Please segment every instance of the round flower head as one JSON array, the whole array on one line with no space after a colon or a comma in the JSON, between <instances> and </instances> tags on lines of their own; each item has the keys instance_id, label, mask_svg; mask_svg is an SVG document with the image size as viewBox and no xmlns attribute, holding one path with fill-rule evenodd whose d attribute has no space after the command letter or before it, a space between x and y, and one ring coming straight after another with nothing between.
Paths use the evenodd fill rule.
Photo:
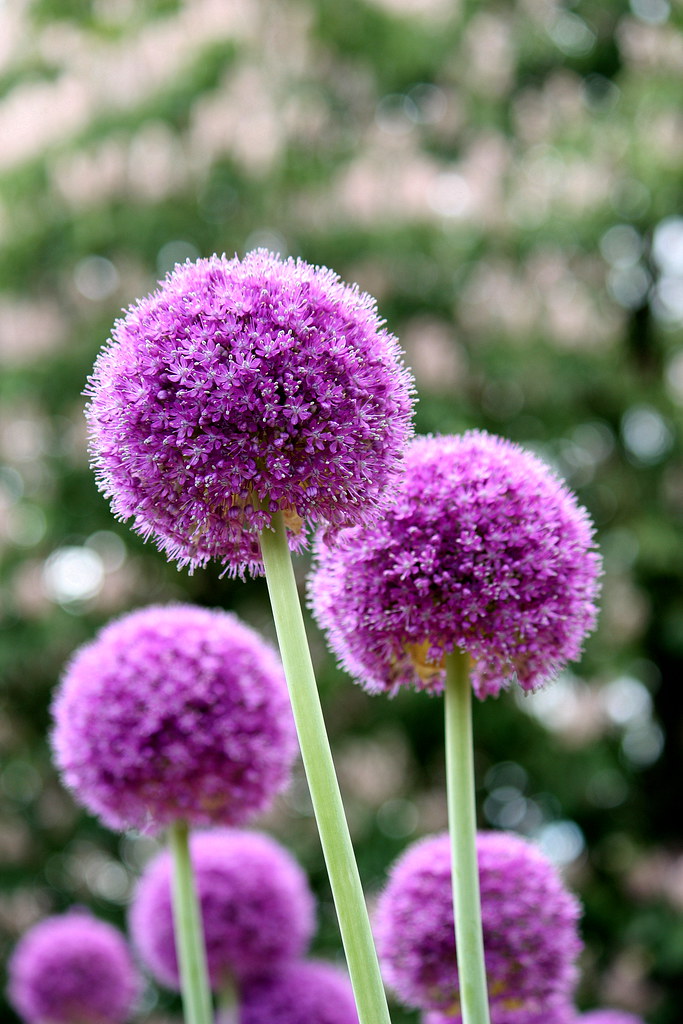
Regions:
<instances>
[{"instance_id":1,"label":"round flower head","mask_svg":"<svg viewBox=\"0 0 683 1024\"><path fill-rule=\"evenodd\" d=\"M579 1015L575 1020L577 1024L644 1024L643 1019L630 1013L624 1011L613 1009L598 1009Z\"/></svg>"},{"instance_id":2,"label":"round flower head","mask_svg":"<svg viewBox=\"0 0 683 1024\"><path fill-rule=\"evenodd\" d=\"M47 918L28 931L19 942L8 964L8 993L10 1001L20 1016L29 1024L121 1024L133 1014L140 990L140 979L124 937L113 927L82 911L73 911L66 914Z\"/></svg>"},{"instance_id":3,"label":"round flower head","mask_svg":"<svg viewBox=\"0 0 683 1024\"><path fill-rule=\"evenodd\" d=\"M254 631L228 613L179 604L141 609L108 624L93 641L80 649L68 666L53 704L54 726L52 740L56 763L78 800L111 828L156 831L181 818L193 824L240 824L265 808L286 783L297 745L283 672L277 656Z\"/></svg>"},{"instance_id":4,"label":"round flower head","mask_svg":"<svg viewBox=\"0 0 683 1024\"><path fill-rule=\"evenodd\" d=\"M575 960L582 946L577 933L578 903L564 887L553 865L530 843L509 833L481 832L476 839L481 893L483 940L492 1024L549 1024L557 1015L559 1024L569 1024L568 1018L561 1016L570 1000L575 979ZM386 981L403 1001L424 1010L437 1011L449 1021L460 1022L459 992L451 885L451 857L449 836L445 834L415 842L396 862L379 900L375 919L378 953Z\"/></svg>"},{"instance_id":5,"label":"round flower head","mask_svg":"<svg viewBox=\"0 0 683 1024\"><path fill-rule=\"evenodd\" d=\"M134 519L134 528L180 564L195 567L217 558L231 573L262 572L258 531L269 524L271 512L282 510L291 529L291 547L303 544L302 520L338 527L367 521L385 504L410 430L413 382L401 363L396 339L382 327L372 297L342 283L332 271L256 250L242 260L214 257L176 266L155 292L134 305L116 325L109 345L101 352L86 390L92 460L99 485L119 519Z\"/></svg>"},{"instance_id":6,"label":"round flower head","mask_svg":"<svg viewBox=\"0 0 683 1024\"><path fill-rule=\"evenodd\" d=\"M193 834L190 839L190 850L203 922L210 978L213 988L220 989L227 979L241 983L247 978L266 969L273 972L306 951L314 929L314 901L305 873L287 850L265 835L254 832L220 829ZM174 937L172 901L172 861L169 853L163 850L147 867L139 882L130 911L130 932L139 954L159 982L177 990L180 984Z\"/></svg>"},{"instance_id":7,"label":"round flower head","mask_svg":"<svg viewBox=\"0 0 683 1024\"><path fill-rule=\"evenodd\" d=\"M393 691L403 684L440 693L444 680L444 655L459 647L473 658L472 682L479 697L497 693L515 677L524 690L535 690L580 653L582 641L595 624L600 560L593 548L593 531L587 516L574 497L538 458L507 441L477 431L462 436L418 437L407 447L405 473L397 501L378 525L344 531L334 548L320 541L318 567L310 582L313 612L344 667L370 691Z\"/></svg>"},{"instance_id":8,"label":"round flower head","mask_svg":"<svg viewBox=\"0 0 683 1024\"><path fill-rule=\"evenodd\" d=\"M289 965L282 971L272 976L254 980L244 989L240 1014L240 1024L337 1024L358 1024L358 1018L351 984L347 975L331 965L320 961L303 961Z\"/></svg>"}]
</instances>

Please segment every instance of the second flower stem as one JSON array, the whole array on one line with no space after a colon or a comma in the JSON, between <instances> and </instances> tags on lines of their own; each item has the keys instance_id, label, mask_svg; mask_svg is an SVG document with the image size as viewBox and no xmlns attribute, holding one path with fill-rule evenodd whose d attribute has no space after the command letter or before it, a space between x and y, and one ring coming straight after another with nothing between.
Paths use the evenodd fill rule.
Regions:
<instances>
[{"instance_id":1,"label":"second flower stem","mask_svg":"<svg viewBox=\"0 0 683 1024\"><path fill-rule=\"evenodd\" d=\"M264 529L261 535L261 547L276 629L304 765L335 905L352 985L361 1024L389 1024L388 1009L359 875L329 745L313 668L282 513L273 515L272 529Z\"/></svg>"},{"instance_id":2,"label":"second flower stem","mask_svg":"<svg viewBox=\"0 0 683 1024\"><path fill-rule=\"evenodd\" d=\"M230 979L223 979L223 983L218 996L217 1016L215 1020L221 1024L239 1024L240 1018L240 1005L236 984Z\"/></svg>"},{"instance_id":3,"label":"second flower stem","mask_svg":"<svg viewBox=\"0 0 683 1024\"><path fill-rule=\"evenodd\" d=\"M468 656L457 650L446 656L445 714L447 792L451 855L453 898L462 1024L489 1024L489 1009L484 957L476 835L476 813L473 756L472 717L472 693Z\"/></svg>"},{"instance_id":4,"label":"second flower stem","mask_svg":"<svg viewBox=\"0 0 683 1024\"><path fill-rule=\"evenodd\" d=\"M205 942L198 899L190 855L188 825L179 819L170 826L168 836L173 868L172 875L173 913L177 955L179 967L184 1015L186 1024L213 1024L213 1014L210 985L206 959Z\"/></svg>"}]
</instances>

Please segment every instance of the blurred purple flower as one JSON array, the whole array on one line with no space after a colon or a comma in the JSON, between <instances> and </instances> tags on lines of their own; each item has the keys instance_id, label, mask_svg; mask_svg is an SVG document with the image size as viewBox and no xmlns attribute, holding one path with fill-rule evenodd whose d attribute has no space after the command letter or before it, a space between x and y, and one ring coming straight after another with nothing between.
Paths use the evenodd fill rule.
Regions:
<instances>
[{"instance_id":1,"label":"blurred purple flower","mask_svg":"<svg viewBox=\"0 0 683 1024\"><path fill-rule=\"evenodd\" d=\"M288 965L284 970L273 976L255 980L245 987L240 1012L240 1024L329 1024L359 1024L350 980L343 971L327 963L311 960Z\"/></svg>"},{"instance_id":2,"label":"blurred purple flower","mask_svg":"<svg viewBox=\"0 0 683 1024\"><path fill-rule=\"evenodd\" d=\"M112 828L158 831L178 818L193 824L241 824L266 807L287 782L297 746L283 671L276 655L260 636L229 613L181 604L143 608L108 624L93 641L81 647L68 665L53 704L54 727L52 737L55 760L75 798Z\"/></svg>"},{"instance_id":3,"label":"blurred purple flower","mask_svg":"<svg viewBox=\"0 0 683 1024\"><path fill-rule=\"evenodd\" d=\"M176 266L156 292L135 304L115 326L109 345L100 353L86 391L91 454L99 486L121 520L134 519L134 528L182 566L198 567L215 558L231 573L262 572L258 534L275 510L285 511L293 549L305 543L300 521L340 527L369 521L389 499L411 428L413 383L401 361L397 341L382 325L372 297L342 283L334 272L289 259L284 261L261 248L241 260L216 257Z\"/></svg>"},{"instance_id":4,"label":"blurred purple flower","mask_svg":"<svg viewBox=\"0 0 683 1024\"><path fill-rule=\"evenodd\" d=\"M19 1015L29 1024L120 1024L132 1017L142 983L125 939L115 928L83 911L72 911L63 915L46 918L25 933L12 954L8 966L8 997Z\"/></svg>"},{"instance_id":5,"label":"blurred purple flower","mask_svg":"<svg viewBox=\"0 0 683 1024\"><path fill-rule=\"evenodd\" d=\"M492 1024L549 1024L557 1016L558 1022L570 1022L565 1015L576 978L575 960L582 946L577 932L578 902L565 888L553 865L530 843L509 833L481 832L477 838L484 948ZM459 995L451 884L451 853L449 836L445 834L415 842L394 864L387 885L378 901L375 923L378 952L386 981L406 1004L425 1010L437 1010L447 1021L460 1022Z\"/></svg>"},{"instance_id":6,"label":"blurred purple flower","mask_svg":"<svg viewBox=\"0 0 683 1024\"><path fill-rule=\"evenodd\" d=\"M575 1018L575 1024L644 1024L642 1018L621 1010L613 1009L598 1009L581 1014Z\"/></svg>"},{"instance_id":7,"label":"blurred purple flower","mask_svg":"<svg viewBox=\"0 0 683 1024\"><path fill-rule=\"evenodd\" d=\"M576 1011L572 1002L565 1002L553 1000L552 1005L539 1011L538 1008L517 1012L516 1016L510 1018L516 1024L577 1024ZM422 1024L454 1024L461 1019L459 1013L449 1014L436 1011L427 1011L421 1017ZM492 1018L492 1024L508 1019L500 1011L496 1010Z\"/></svg>"},{"instance_id":8,"label":"blurred purple flower","mask_svg":"<svg viewBox=\"0 0 683 1024\"><path fill-rule=\"evenodd\" d=\"M276 971L306 951L314 929L314 901L305 873L288 851L266 835L254 832L221 829L191 835L190 849L203 922L211 984L218 991L228 979L240 985L253 974ZM180 985L174 937L171 888L172 866L170 854L164 850L149 864L139 882L131 907L129 920L132 939L142 959L159 982L176 990Z\"/></svg>"},{"instance_id":9,"label":"blurred purple flower","mask_svg":"<svg viewBox=\"0 0 683 1024\"><path fill-rule=\"evenodd\" d=\"M312 610L344 667L371 692L394 691L403 684L440 693L444 683L443 655L459 647L473 658L473 684L478 697L496 694L515 677L524 690L536 689L579 655L584 637L594 627L601 561L594 549L593 530L586 513L573 496L539 459L512 443L479 431L461 436L416 437L406 450L406 471L398 498L379 524L344 531L334 546L318 543L318 566L310 581Z\"/></svg>"}]
</instances>

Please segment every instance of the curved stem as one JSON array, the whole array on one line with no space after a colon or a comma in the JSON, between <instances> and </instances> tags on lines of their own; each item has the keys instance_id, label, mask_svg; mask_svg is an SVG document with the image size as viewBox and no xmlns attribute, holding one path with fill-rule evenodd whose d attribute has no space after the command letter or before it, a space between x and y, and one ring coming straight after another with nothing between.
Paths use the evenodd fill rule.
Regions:
<instances>
[{"instance_id":1,"label":"curved stem","mask_svg":"<svg viewBox=\"0 0 683 1024\"><path fill-rule=\"evenodd\" d=\"M344 948L361 1024L389 1024L389 1015L367 911L331 754L310 655L282 514L277 512L272 519L272 528L261 532L261 545L269 593L303 761L337 913Z\"/></svg>"},{"instance_id":2,"label":"curved stem","mask_svg":"<svg viewBox=\"0 0 683 1024\"><path fill-rule=\"evenodd\" d=\"M489 1024L489 1014L482 931L478 864L476 845L476 819L472 727L472 698L468 656L457 650L446 656L445 712L446 746L446 770L456 943L461 1007L463 1024Z\"/></svg>"},{"instance_id":3,"label":"curved stem","mask_svg":"<svg viewBox=\"0 0 683 1024\"><path fill-rule=\"evenodd\" d=\"M169 827L168 836L173 865L173 907L175 940L180 973L183 1007L186 1024L213 1024L213 1012L201 915L190 857L188 827L184 821L176 821Z\"/></svg>"}]
</instances>

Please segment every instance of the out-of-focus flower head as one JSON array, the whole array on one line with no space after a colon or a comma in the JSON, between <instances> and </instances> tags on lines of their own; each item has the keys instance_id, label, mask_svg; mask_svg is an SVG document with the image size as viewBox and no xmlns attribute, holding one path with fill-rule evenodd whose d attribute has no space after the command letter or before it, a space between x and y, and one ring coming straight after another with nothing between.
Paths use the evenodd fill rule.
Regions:
<instances>
[{"instance_id":1,"label":"out-of-focus flower head","mask_svg":"<svg viewBox=\"0 0 683 1024\"><path fill-rule=\"evenodd\" d=\"M643 1019L628 1012L616 1009L605 1008L587 1012L576 1017L575 1024L644 1024Z\"/></svg>"},{"instance_id":2,"label":"out-of-focus flower head","mask_svg":"<svg viewBox=\"0 0 683 1024\"><path fill-rule=\"evenodd\" d=\"M267 806L288 781L297 745L283 671L277 656L258 634L227 612L177 604L143 608L109 623L94 640L79 649L67 667L53 703L54 725L52 739L55 760L66 784L82 804L112 828L158 831L179 818L196 825L240 825Z\"/></svg>"},{"instance_id":3,"label":"out-of-focus flower head","mask_svg":"<svg viewBox=\"0 0 683 1024\"><path fill-rule=\"evenodd\" d=\"M557 1017L558 1024L569 1024L571 1018L565 1015L572 997L576 974L575 961L582 946L577 931L579 904L565 888L553 865L530 843L509 833L481 832L477 838L484 950L492 1024L548 1024ZM425 1010L436 1011L447 1021L456 1024L461 1021L452 899L450 839L445 834L423 839L412 845L396 862L378 902L375 923L378 953L386 982L406 1004Z\"/></svg>"},{"instance_id":4,"label":"out-of-focus flower head","mask_svg":"<svg viewBox=\"0 0 683 1024\"><path fill-rule=\"evenodd\" d=\"M220 829L193 834L190 838L190 851L203 923L210 980L214 989L219 990L228 980L241 986L252 975L280 971L288 962L305 954L314 929L314 901L305 873L286 849L264 834L238 830ZM139 881L130 912L130 926L132 939L143 961L161 984L177 990L180 984L174 936L172 901L172 864L170 854L164 850L152 860Z\"/></svg>"},{"instance_id":5,"label":"out-of-focus flower head","mask_svg":"<svg viewBox=\"0 0 683 1024\"><path fill-rule=\"evenodd\" d=\"M515 1024L577 1024L575 1007L571 1001L562 1002L558 1000L541 1012L532 1009L513 1017ZM421 1015L422 1024L457 1024L460 1020L459 1013L450 1014L437 1011L427 1011ZM492 1024L507 1019L501 1011L497 1010L492 1014Z\"/></svg>"},{"instance_id":6,"label":"out-of-focus flower head","mask_svg":"<svg viewBox=\"0 0 683 1024\"><path fill-rule=\"evenodd\" d=\"M413 383L401 360L396 338L383 327L372 297L342 283L331 270L276 256L261 249L230 260L218 256L176 266L154 293L138 302L116 323L110 343L100 353L86 391L91 457L99 485L119 519L133 519L134 528L183 566L194 568L216 558L231 574L263 571L258 536L276 510L284 511L293 549L305 542L305 522L336 528L373 520L390 498L411 427Z\"/></svg>"},{"instance_id":7,"label":"out-of-focus flower head","mask_svg":"<svg viewBox=\"0 0 683 1024\"><path fill-rule=\"evenodd\" d=\"M12 954L8 966L8 993L10 1001L20 1016L29 1024L122 1024L132 1016L140 993L141 980L124 937L112 926L83 911L72 911L65 914L46 918L25 933Z\"/></svg>"},{"instance_id":8,"label":"out-of-focus flower head","mask_svg":"<svg viewBox=\"0 0 683 1024\"><path fill-rule=\"evenodd\" d=\"M254 980L245 986L240 1012L240 1024L337 1024L358 1024L358 1017L350 980L342 970L321 961L311 960L291 964L274 976Z\"/></svg>"},{"instance_id":9,"label":"out-of-focus flower head","mask_svg":"<svg viewBox=\"0 0 683 1024\"><path fill-rule=\"evenodd\" d=\"M594 627L601 561L594 549L593 530L585 510L541 460L511 442L475 430L460 436L428 436L414 439L406 451L406 469L397 500L378 524L344 531L333 546L320 541L310 590L312 610L344 667L371 692L392 691L405 684L440 693L444 682L444 655L459 647L473 658L472 681L478 697L496 694L515 677L524 691L538 688L579 653L586 634Z\"/></svg>"}]
</instances>

